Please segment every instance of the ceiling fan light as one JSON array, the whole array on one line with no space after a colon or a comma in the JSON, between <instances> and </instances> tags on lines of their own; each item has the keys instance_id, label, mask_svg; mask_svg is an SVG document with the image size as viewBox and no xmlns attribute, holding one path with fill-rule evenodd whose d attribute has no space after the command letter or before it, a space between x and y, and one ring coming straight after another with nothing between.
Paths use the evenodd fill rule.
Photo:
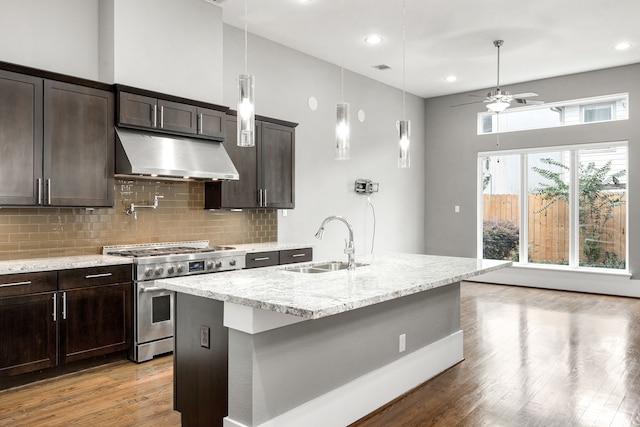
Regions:
<instances>
[{"instance_id":1,"label":"ceiling fan light","mask_svg":"<svg viewBox=\"0 0 640 427\"><path fill-rule=\"evenodd\" d=\"M487 107L488 111L496 113L502 112L507 109L510 105L510 103L502 101L495 101L487 105Z\"/></svg>"}]
</instances>

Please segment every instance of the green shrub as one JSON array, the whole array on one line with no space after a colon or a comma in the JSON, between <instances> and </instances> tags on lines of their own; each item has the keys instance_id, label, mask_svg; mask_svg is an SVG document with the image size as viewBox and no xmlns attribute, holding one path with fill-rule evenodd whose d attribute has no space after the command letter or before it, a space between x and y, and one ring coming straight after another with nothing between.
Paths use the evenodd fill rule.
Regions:
<instances>
[{"instance_id":1,"label":"green shrub","mask_svg":"<svg viewBox=\"0 0 640 427\"><path fill-rule=\"evenodd\" d=\"M483 220L483 258L500 260L513 259L512 255L517 252L519 244L519 227L511 221L489 220Z\"/></svg>"}]
</instances>

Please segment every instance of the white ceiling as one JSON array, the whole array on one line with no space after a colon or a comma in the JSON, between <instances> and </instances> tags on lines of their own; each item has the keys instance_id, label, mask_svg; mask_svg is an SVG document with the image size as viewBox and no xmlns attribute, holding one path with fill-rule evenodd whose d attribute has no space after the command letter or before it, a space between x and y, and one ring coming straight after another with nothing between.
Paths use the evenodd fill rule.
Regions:
<instances>
[{"instance_id":1,"label":"white ceiling","mask_svg":"<svg viewBox=\"0 0 640 427\"><path fill-rule=\"evenodd\" d=\"M501 50L501 86L508 90L509 84L549 77L640 62L640 0L404 0L406 13L406 91L426 98L496 86L496 50L492 40L503 39L505 43ZM247 25L250 32L398 88L403 86L402 0L310 0L305 4L297 0L247 0ZM243 29L245 24L245 0L205 0L223 7L223 22ZM371 33L378 33L385 40L378 46L365 45L364 38ZM629 41L633 46L625 51L617 51L612 47L622 41ZM380 72L373 65L388 64L392 69ZM451 83L444 80L449 75L457 75L457 81Z\"/></svg>"}]
</instances>

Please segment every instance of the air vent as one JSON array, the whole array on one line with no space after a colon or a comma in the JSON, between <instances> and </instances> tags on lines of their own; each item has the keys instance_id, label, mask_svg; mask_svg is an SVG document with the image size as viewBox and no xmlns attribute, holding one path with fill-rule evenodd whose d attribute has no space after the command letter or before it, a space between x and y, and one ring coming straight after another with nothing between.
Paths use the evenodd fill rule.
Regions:
<instances>
[{"instance_id":1,"label":"air vent","mask_svg":"<svg viewBox=\"0 0 640 427\"><path fill-rule=\"evenodd\" d=\"M385 64L378 64L380 65L376 65L372 66L372 67L382 71L386 70L391 69L391 67Z\"/></svg>"}]
</instances>

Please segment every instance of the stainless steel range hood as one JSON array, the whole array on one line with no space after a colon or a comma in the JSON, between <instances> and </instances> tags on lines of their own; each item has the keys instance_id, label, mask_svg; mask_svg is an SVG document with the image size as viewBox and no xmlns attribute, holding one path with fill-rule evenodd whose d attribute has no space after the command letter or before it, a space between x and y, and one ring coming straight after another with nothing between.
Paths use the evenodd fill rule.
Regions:
<instances>
[{"instance_id":1,"label":"stainless steel range hood","mask_svg":"<svg viewBox=\"0 0 640 427\"><path fill-rule=\"evenodd\" d=\"M116 128L116 175L177 179L208 179L239 180L238 172L221 142L177 136L120 128Z\"/></svg>"}]
</instances>

